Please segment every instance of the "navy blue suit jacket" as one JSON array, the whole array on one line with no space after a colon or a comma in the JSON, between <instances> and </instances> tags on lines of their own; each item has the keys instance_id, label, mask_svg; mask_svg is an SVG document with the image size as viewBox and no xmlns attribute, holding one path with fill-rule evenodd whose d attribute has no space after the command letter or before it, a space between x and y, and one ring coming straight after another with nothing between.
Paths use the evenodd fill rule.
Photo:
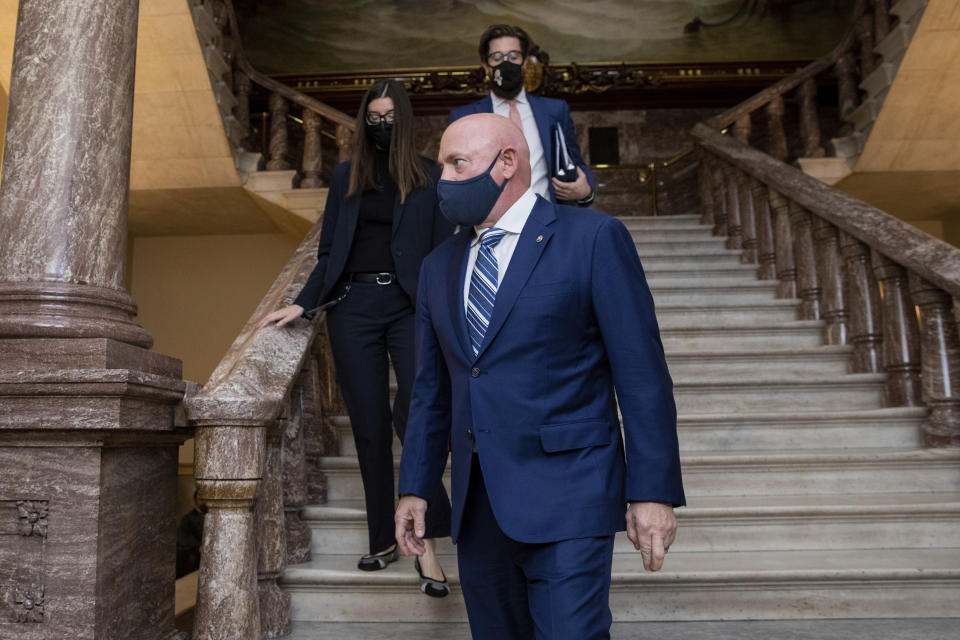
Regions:
<instances>
[{"instance_id":1,"label":"navy blue suit jacket","mask_svg":"<svg viewBox=\"0 0 960 640\"><path fill-rule=\"evenodd\" d=\"M584 161L578 145L568 104L562 100L537 96L528 93L527 97L536 122L540 138L547 161L548 173L550 172L553 144L552 128L556 123L560 123L562 128L569 152L574 163L583 170L592 189L596 190L596 182L594 176ZM450 116L450 123L467 115L479 113L493 113L492 99L489 95L476 102L452 109ZM549 186L551 198L556 201L551 175L548 175Z\"/></svg>"},{"instance_id":2,"label":"navy blue suit jacket","mask_svg":"<svg viewBox=\"0 0 960 640\"><path fill-rule=\"evenodd\" d=\"M618 219L599 213L551 203L539 197L521 234L498 292L491 321L477 357L471 353L464 310L463 286L472 228L462 231L442 244L423 261L416 317L416 374L401 463L399 491L430 499L437 494L451 443L453 539L459 535L475 442L492 509L502 530L516 541L538 543L611 534L624 529L626 501L653 501L678 505L684 504L676 429L676 408L651 296L631 235ZM618 420L617 398L622 412L623 438Z\"/></svg>"},{"instance_id":3,"label":"navy blue suit jacket","mask_svg":"<svg viewBox=\"0 0 960 640\"><path fill-rule=\"evenodd\" d=\"M307 311L328 301L337 283L341 279L353 242L358 222L360 197L356 194L348 197L350 162L337 164L334 169L323 215L321 235L318 245L317 264L295 302ZM430 182L427 186L411 191L402 204L398 193L394 206L392 248L396 274L400 285L415 304L419 271L422 260L433 248L451 235L455 227L440 213L435 186L441 171L439 165L431 164L429 171Z\"/></svg>"}]
</instances>

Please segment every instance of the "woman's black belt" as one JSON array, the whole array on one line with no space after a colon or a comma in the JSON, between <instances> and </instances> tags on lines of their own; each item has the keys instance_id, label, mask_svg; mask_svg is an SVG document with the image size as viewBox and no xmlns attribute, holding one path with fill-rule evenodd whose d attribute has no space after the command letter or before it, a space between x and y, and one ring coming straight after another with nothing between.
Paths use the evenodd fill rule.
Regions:
<instances>
[{"instance_id":1,"label":"woman's black belt","mask_svg":"<svg viewBox=\"0 0 960 640\"><path fill-rule=\"evenodd\" d=\"M371 284L386 285L394 283L397 279L395 273L387 272L371 273L373 272L358 272L345 274L342 282L354 282Z\"/></svg>"}]
</instances>

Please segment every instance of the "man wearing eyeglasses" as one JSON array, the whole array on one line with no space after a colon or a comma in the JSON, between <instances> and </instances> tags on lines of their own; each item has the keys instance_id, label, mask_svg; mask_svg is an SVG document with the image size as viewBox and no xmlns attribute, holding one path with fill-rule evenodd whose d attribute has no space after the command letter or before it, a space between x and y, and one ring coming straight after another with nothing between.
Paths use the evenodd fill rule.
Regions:
<instances>
[{"instance_id":1,"label":"man wearing eyeglasses","mask_svg":"<svg viewBox=\"0 0 960 640\"><path fill-rule=\"evenodd\" d=\"M596 196L595 178L583 160L577 143L569 108L566 101L527 94L523 87L523 78L530 46L530 37L521 27L499 24L487 28L480 39L479 54L491 86L491 94L474 103L453 109L450 118L451 122L468 115L479 113L495 113L509 118L522 129L530 151L531 174L531 187L534 192L553 202L583 206L591 204ZM549 161L552 144L552 130L557 123L562 128L568 151L577 168L577 179L572 182L563 182L550 176Z\"/></svg>"}]
</instances>

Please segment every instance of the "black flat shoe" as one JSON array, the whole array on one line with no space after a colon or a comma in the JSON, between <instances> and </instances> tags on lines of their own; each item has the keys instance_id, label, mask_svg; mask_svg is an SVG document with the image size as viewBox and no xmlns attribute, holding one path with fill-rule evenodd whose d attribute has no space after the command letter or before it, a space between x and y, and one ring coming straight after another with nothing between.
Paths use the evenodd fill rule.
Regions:
<instances>
[{"instance_id":1,"label":"black flat shoe","mask_svg":"<svg viewBox=\"0 0 960 640\"><path fill-rule=\"evenodd\" d=\"M384 569L391 563L398 559L398 551L395 546L391 551L387 551L374 555L366 555L360 558L358 562L358 569L366 571L376 571Z\"/></svg>"},{"instance_id":2,"label":"black flat shoe","mask_svg":"<svg viewBox=\"0 0 960 640\"><path fill-rule=\"evenodd\" d=\"M445 576L441 582L424 576L421 567L418 556L415 559L415 568L419 576L420 584L419 582L420 590L426 595L437 598L442 598L447 596L450 592L449 584Z\"/></svg>"}]
</instances>

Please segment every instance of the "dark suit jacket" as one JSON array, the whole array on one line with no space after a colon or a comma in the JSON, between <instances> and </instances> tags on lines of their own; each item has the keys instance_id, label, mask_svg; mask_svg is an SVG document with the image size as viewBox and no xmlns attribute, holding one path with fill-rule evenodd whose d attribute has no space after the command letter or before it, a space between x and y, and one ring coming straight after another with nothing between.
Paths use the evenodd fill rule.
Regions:
<instances>
[{"instance_id":1,"label":"dark suit jacket","mask_svg":"<svg viewBox=\"0 0 960 640\"><path fill-rule=\"evenodd\" d=\"M343 273L352 245L358 221L360 196L348 196L350 165L348 161L337 165L334 170L323 216L321 235L318 245L317 264L295 302L307 311L328 301ZM392 248L396 273L400 285L415 305L420 266L423 259L433 248L451 235L454 227L440 212L437 199L436 186L441 170L439 166L431 164L429 170L430 184L409 193L402 205L398 194L394 206Z\"/></svg>"},{"instance_id":2,"label":"dark suit jacket","mask_svg":"<svg viewBox=\"0 0 960 640\"><path fill-rule=\"evenodd\" d=\"M439 246L423 263L416 315L416 372L400 470L399 491L430 499L436 494L447 459L447 442L451 442L452 488L452 537L458 539L475 443L491 506L500 528L516 541L536 543L612 534L625 528L626 501L651 501L680 505L684 503L676 428L676 408L651 297L631 234L618 219L597 212L549 203L539 196L521 235L498 292L489 326L477 357L472 354L464 310L463 285L472 230L462 231ZM623 437L617 415L617 400L622 413Z\"/></svg>"},{"instance_id":3,"label":"dark suit jacket","mask_svg":"<svg viewBox=\"0 0 960 640\"><path fill-rule=\"evenodd\" d=\"M596 189L595 178L583 159L578 145L568 104L562 100L537 96L528 93L527 97L536 122L547 162L548 174L552 165L553 136L552 130L555 123L560 123L562 128L569 152L575 164L583 170L592 189ZM452 109L450 116L450 122L474 113L493 113L492 99L489 95L476 102ZM550 194L552 199L556 201L551 175L548 175ZM576 205L575 201L566 203Z\"/></svg>"}]
</instances>

